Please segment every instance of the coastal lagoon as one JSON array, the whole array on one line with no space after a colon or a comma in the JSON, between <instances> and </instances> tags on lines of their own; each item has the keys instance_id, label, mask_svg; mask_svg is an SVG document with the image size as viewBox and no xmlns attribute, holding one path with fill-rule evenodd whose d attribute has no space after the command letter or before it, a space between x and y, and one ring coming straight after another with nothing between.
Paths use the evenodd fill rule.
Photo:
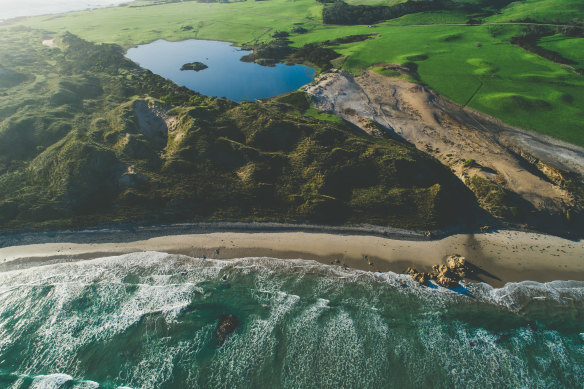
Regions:
<instances>
[{"instance_id":1,"label":"coastal lagoon","mask_svg":"<svg viewBox=\"0 0 584 389\"><path fill-rule=\"evenodd\" d=\"M241 62L241 58L250 53L227 42L199 40L189 40L177 42L170 42L163 40L158 40L152 43L131 48L127 53L128 58L154 73L171 80L178 84L205 95L219 97L224 97L239 102L244 100L253 101L274 96L293 91L310 82L314 79L315 69L302 65L295 65L277 64L273 66L263 66L255 63ZM199 61L209 67L201 71L181 70L182 65Z\"/></svg>"},{"instance_id":2,"label":"coastal lagoon","mask_svg":"<svg viewBox=\"0 0 584 389\"><path fill-rule=\"evenodd\" d=\"M312 261L257 258L218 260L149 252L82 261L43 265L0 273L0 330L2 334L0 376L3 387L20 388L40 387L69 388L194 388L198 387L285 388L316 387L328 388L419 387L469 388L488 387L580 387L584 384L583 283L570 281L509 283L500 290L481 283L464 290L421 287L407 275L349 270ZM218 322L223 315L234 315L239 319L235 330L222 345L217 336Z\"/></svg>"}]
</instances>

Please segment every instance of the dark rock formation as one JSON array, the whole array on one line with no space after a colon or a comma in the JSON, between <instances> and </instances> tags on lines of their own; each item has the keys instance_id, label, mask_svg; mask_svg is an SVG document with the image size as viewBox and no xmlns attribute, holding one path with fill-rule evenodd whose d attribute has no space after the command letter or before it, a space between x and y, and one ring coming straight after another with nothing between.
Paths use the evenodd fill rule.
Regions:
<instances>
[{"instance_id":1,"label":"dark rock formation","mask_svg":"<svg viewBox=\"0 0 584 389\"><path fill-rule=\"evenodd\" d=\"M193 70L197 72L205 69L209 67L203 63L199 62L195 62L191 63L183 64L180 70L182 71L189 70Z\"/></svg>"},{"instance_id":2,"label":"dark rock formation","mask_svg":"<svg viewBox=\"0 0 584 389\"><path fill-rule=\"evenodd\" d=\"M289 37L289 33L285 31L277 31L271 36L277 39L284 39Z\"/></svg>"},{"instance_id":3,"label":"dark rock formation","mask_svg":"<svg viewBox=\"0 0 584 389\"><path fill-rule=\"evenodd\" d=\"M215 331L215 334L220 344L223 345L227 339L236 329L239 325L239 320L236 315L231 314L226 315L222 315L220 318Z\"/></svg>"},{"instance_id":4,"label":"dark rock formation","mask_svg":"<svg viewBox=\"0 0 584 389\"><path fill-rule=\"evenodd\" d=\"M305 28L301 27L294 27L291 31L292 33L299 34L303 34L308 32L309 31Z\"/></svg>"}]
</instances>

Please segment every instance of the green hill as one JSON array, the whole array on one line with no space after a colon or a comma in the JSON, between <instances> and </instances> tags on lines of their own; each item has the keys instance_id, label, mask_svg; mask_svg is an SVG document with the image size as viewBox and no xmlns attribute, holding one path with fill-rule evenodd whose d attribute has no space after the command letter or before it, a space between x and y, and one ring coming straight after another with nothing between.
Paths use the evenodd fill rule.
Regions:
<instances>
[{"instance_id":1,"label":"green hill","mask_svg":"<svg viewBox=\"0 0 584 389\"><path fill-rule=\"evenodd\" d=\"M123 57L121 48L115 45L95 45L68 34L57 40L58 49L41 46L42 32L18 30L0 38L2 66L27 76L27 81L0 89L0 211L0 229L76 227L127 221L149 222L219 220L285 221L331 223L358 222L417 228L433 228L456 224L473 216L474 202L461 183L437 161L407 144L389 139L374 139L339 121L321 120L304 115L309 103L300 92L269 103L237 103L202 96L145 71Z\"/></svg>"}]
</instances>

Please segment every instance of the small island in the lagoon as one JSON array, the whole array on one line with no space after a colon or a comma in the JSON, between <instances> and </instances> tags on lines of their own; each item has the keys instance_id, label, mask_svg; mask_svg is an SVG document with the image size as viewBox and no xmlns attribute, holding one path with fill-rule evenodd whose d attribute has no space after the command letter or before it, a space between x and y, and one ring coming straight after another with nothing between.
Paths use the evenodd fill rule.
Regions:
<instances>
[{"instance_id":1,"label":"small island in the lagoon","mask_svg":"<svg viewBox=\"0 0 584 389\"><path fill-rule=\"evenodd\" d=\"M193 62L191 63L187 63L183 65L182 66L180 70L183 71L189 70L193 70L197 72L205 69L209 67L205 64L201 62Z\"/></svg>"}]
</instances>

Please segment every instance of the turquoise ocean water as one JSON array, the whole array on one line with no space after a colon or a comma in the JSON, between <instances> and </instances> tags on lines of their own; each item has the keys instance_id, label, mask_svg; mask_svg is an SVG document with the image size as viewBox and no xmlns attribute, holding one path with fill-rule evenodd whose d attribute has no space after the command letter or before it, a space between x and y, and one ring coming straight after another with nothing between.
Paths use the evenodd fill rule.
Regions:
<instances>
[{"instance_id":1,"label":"turquoise ocean water","mask_svg":"<svg viewBox=\"0 0 584 389\"><path fill-rule=\"evenodd\" d=\"M153 252L49 265L0 273L0 388L195 388L199 387L286 388L475 387L582 387L584 383L584 282L515 283L496 290L484 284L456 292L440 288L418 287L405 275L346 270L309 261L251 258L228 261L208 260ZM241 324L221 347L214 333L221 314L235 314Z\"/></svg>"}]
</instances>

